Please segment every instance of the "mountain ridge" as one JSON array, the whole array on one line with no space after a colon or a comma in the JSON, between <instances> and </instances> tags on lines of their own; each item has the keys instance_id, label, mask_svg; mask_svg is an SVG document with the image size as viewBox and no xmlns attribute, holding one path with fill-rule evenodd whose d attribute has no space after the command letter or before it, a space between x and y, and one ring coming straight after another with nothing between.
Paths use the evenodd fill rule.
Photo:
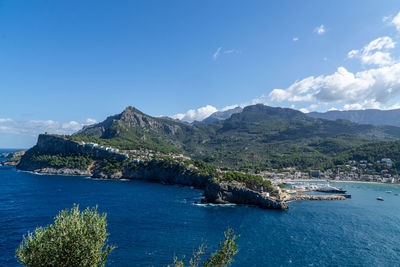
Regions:
<instances>
[{"instance_id":1,"label":"mountain ridge","mask_svg":"<svg viewBox=\"0 0 400 267\"><path fill-rule=\"evenodd\" d=\"M341 119L345 119L354 122L362 124L369 124L377 126L388 125L393 126L400 127L400 109L387 110L371 109L364 110L358 110L338 111L316 112L311 112L306 114L314 118L320 118L332 120Z\"/></svg>"},{"instance_id":2,"label":"mountain ridge","mask_svg":"<svg viewBox=\"0 0 400 267\"><path fill-rule=\"evenodd\" d=\"M244 107L240 112L231 114L229 118L209 123L189 124L177 121L149 116L132 107L127 107L122 113L109 117L102 122L85 128L75 134L75 138L82 136L99 138L112 146L125 149L151 149L155 151L181 153L217 164L223 167L245 168L245 166L288 166L292 164L308 166L315 166L315 162L325 162L327 158L365 143L389 140L396 140L400 138L400 128L392 126L375 126L355 123L345 120L330 120L314 118L297 110L286 108L272 107L261 104Z\"/></svg>"},{"instance_id":3,"label":"mountain ridge","mask_svg":"<svg viewBox=\"0 0 400 267\"><path fill-rule=\"evenodd\" d=\"M211 114L211 115L199 122L194 122L197 123L201 123L210 124L223 120L230 118L233 114L239 113L243 111L243 108L241 107L237 107L223 111L218 111Z\"/></svg>"}]
</instances>

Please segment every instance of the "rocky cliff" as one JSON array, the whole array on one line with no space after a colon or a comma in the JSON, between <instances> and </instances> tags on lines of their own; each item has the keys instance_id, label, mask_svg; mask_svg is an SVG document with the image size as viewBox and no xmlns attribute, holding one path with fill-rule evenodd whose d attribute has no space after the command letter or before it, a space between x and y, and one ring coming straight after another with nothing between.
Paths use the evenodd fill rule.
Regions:
<instances>
[{"instance_id":1,"label":"rocky cliff","mask_svg":"<svg viewBox=\"0 0 400 267\"><path fill-rule=\"evenodd\" d=\"M173 166L168 166L163 165L161 161L153 161L143 165L133 168L125 167L116 172L105 172L98 168L93 170L92 175L93 178L110 179L122 179L143 180L161 183L166 184L177 184L187 186L192 186L197 188L204 189L210 181L211 177L206 175L201 175L193 172L189 170Z\"/></svg>"},{"instance_id":2,"label":"rocky cliff","mask_svg":"<svg viewBox=\"0 0 400 267\"><path fill-rule=\"evenodd\" d=\"M204 194L202 201L204 203L209 203L224 204L233 203L237 204L254 205L262 208L273 209L288 209L288 205L283 201L280 200L279 197L270 197L265 194L254 191L248 188L242 186L238 184L216 183L209 183L206 188Z\"/></svg>"},{"instance_id":3,"label":"rocky cliff","mask_svg":"<svg viewBox=\"0 0 400 267\"><path fill-rule=\"evenodd\" d=\"M94 159L109 159L114 158L118 160L124 160L125 156L121 154L105 150L99 149L99 147L92 147L82 143L65 138L61 136L41 134L38 138L37 144L29 150L39 151L46 154L55 154L59 153L66 154L85 154L90 156Z\"/></svg>"}]
</instances>

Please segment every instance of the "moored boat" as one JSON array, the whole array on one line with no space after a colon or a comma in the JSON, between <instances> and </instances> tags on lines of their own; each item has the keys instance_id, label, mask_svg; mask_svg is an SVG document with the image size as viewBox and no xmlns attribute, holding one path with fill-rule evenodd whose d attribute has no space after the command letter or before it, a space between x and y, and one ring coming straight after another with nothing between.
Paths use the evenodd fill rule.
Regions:
<instances>
[{"instance_id":1,"label":"moored boat","mask_svg":"<svg viewBox=\"0 0 400 267\"><path fill-rule=\"evenodd\" d=\"M318 192L331 193L343 193L343 194L347 192L347 191L342 189L338 187L332 186L328 184L329 185L325 185L320 187L314 190Z\"/></svg>"}]
</instances>

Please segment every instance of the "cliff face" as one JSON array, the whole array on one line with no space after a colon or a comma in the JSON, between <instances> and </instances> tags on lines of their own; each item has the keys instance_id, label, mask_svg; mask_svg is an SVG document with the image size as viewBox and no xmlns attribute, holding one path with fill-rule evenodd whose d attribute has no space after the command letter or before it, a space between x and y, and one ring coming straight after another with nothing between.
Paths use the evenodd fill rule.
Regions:
<instances>
[{"instance_id":1,"label":"cliff face","mask_svg":"<svg viewBox=\"0 0 400 267\"><path fill-rule=\"evenodd\" d=\"M99 149L99 148L87 146L75 141L70 140L59 136L47 135L41 134L38 138L37 144L26 152L21 158L21 159L17 166L18 169L28 171L34 171L40 173L62 174L71 175L91 175L91 170L88 168L83 169L73 168L62 168L64 167L57 168L49 166L44 163L35 161L32 159L33 155L38 154L54 155L57 154L85 155L89 156L94 160L113 159L120 160L124 160L125 156L121 154Z\"/></svg>"},{"instance_id":2,"label":"cliff face","mask_svg":"<svg viewBox=\"0 0 400 267\"><path fill-rule=\"evenodd\" d=\"M198 175L191 172L184 171L180 171L175 169L167 169L157 166L152 166L150 167L140 167L136 169L132 169L126 168L118 172L112 173L108 173L100 171L94 171L92 177L96 178L109 179L122 179L143 180L161 183L166 184L177 184L187 186L191 186L202 189L205 189L210 180L209 176Z\"/></svg>"},{"instance_id":3,"label":"cliff face","mask_svg":"<svg viewBox=\"0 0 400 267\"><path fill-rule=\"evenodd\" d=\"M120 154L104 150L94 147L87 146L75 141L58 136L40 134L42 135L39 135L37 144L31 149L47 154L55 154L59 153L68 154L84 154L89 155L95 159L104 159L115 158L118 160L122 160L126 157Z\"/></svg>"},{"instance_id":4,"label":"cliff face","mask_svg":"<svg viewBox=\"0 0 400 267\"><path fill-rule=\"evenodd\" d=\"M254 205L262 208L271 209L288 209L288 206L285 202L275 198L268 197L264 194L254 191L239 185L231 184L225 184L209 183L205 189L204 196L202 202L204 203L208 203L225 204L230 203L250 205Z\"/></svg>"}]
</instances>

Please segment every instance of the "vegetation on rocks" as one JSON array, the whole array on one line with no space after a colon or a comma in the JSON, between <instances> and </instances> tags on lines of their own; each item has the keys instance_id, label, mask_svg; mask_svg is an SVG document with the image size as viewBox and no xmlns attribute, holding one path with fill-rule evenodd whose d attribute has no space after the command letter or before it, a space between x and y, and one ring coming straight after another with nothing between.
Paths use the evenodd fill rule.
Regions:
<instances>
[{"instance_id":1,"label":"vegetation on rocks","mask_svg":"<svg viewBox=\"0 0 400 267\"><path fill-rule=\"evenodd\" d=\"M31 156L30 160L46 167L63 168L78 169L83 170L87 169L93 160L90 156L86 155L66 154L49 154L35 153Z\"/></svg>"},{"instance_id":2,"label":"vegetation on rocks","mask_svg":"<svg viewBox=\"0 0 400 267\"><path fill-rule=\"evenodd\" d=\"M247 187L254 190L260 190L261 186L263 187L264 191L268 191L271 192L273 191L273 187L270 181L268 180L264 180L261 176L247 173L244 173L232 171L226 171L228 172L224 172L218 180L220 181L229 182L237 182L242 183Z\"/></svg>"},{"instance_id":3,"label":"vegetation on rocks","mask_svg":"<svg viewBox=\"0 0 400 267\"><path fill-rule=\"evenodd\" d=\"M116 159L103 159L101 166L102 166L100 170L107 173L113 173L121 171L122 169L126 164L125 162L120 161Z\"/></svg>"}]
</instances>

